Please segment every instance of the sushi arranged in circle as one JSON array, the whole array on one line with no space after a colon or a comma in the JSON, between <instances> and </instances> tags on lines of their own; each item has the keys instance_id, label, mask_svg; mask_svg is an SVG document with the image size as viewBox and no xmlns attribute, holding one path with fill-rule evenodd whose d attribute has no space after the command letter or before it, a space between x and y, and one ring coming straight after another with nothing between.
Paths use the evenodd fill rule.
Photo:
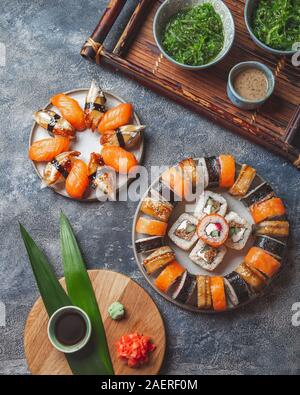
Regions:
<instances>
[{"instance_id":1,"label":"sushi arranged in circle","mask_svg":"<svg viewBox=\"0 0 300 395\"><path fill-rule=\"evenodd\" d=\"M198 159L187 158L164 172L157 182L153 184L139 205L134 234L134 249L142 263L144 272L151 283L159 292L178 304L194 311L221 312L235 308L253 299L262 292L282 267L289 234L289 226L283 201L278 197L272 187L259 176L254 168L246 164L238 165L230 154ZM227 267L229 259L238 259L230 271ZM191 205L189 199L191 190L195 195ZM232 205L232 199L238 204ZM182 212L183 204L186 211Z\"/></svg>"}]
</instances>

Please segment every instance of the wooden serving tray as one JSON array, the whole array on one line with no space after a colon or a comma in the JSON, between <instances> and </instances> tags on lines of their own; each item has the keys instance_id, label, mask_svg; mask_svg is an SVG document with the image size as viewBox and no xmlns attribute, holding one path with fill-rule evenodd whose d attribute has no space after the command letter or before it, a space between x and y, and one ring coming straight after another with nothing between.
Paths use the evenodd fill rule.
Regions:
<instances>
[{"instance_id":1,"label":"wooden serving tray","mask_svg":"<svg viewBox=\"0 0 300 395\"><path fill-rule=\"evenodd\" d=\"M108 65L120 70L147 86L179 102L216 121L226 127L285 157L299 169L300 165L300 148L298 132L300 128L300 70L292 65L291 60L285 57L277 57L263 50L254 44L248 33L244 21L244 12L245 0L230 0L224 1L232 12L236 27L236 36L234 44L230 52L223 61L211 68L198 71L183 70L177 67L164 58L156 46L152 31L153 17L163 0L140 0L125 29L119 38L113 50L109 52L103 44L115 21L125 5L126 0L111 0L92 35L86 42L81 51L81 55L102 65ZM276 86L274 94L263 107L255 111L246 111L236 108L229 100L226 93L227 80L230 69L240 61L255 60L262 62L271 68L276 78Z\"/></svg>"}]
</instances>

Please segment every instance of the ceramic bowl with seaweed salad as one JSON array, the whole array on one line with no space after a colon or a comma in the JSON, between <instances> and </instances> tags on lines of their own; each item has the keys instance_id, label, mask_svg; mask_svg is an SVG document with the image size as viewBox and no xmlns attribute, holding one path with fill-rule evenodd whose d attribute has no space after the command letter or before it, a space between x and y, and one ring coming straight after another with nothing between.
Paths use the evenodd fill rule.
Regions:
<instances>
[{"instance_id":1,"label":"ceramic bowl with seaweed salad","mask_svg":"<svg viewBox=\"0 0 300 395\"><path fill-rule=\"evenodd\" d=\"M300 41L300 0L247 0L244 13L246 26L254 42L262 48L276 55L292 55L297 51Z\"/></svg>"},{"instance_id":2,"label":"ceramic bowl with seaweed salad","mask_svg":"<svg viewBox=\"0 0 300 395\"><path fill-rule=\"evenodd\" d=\"M223 1L217 0L166 0L159 8L154 19L153 29L156 42L163 55L170 61L178 66L188 69L197 70L209 67L215 64L223 59L231 48L234 40L235 30L234 21L230 11Z\"/></svg>"}]
</instances>

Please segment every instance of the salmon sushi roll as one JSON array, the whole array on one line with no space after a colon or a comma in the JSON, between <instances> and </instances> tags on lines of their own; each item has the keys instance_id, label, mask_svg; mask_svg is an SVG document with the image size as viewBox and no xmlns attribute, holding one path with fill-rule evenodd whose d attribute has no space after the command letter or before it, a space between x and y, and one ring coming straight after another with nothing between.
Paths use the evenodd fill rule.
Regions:
<instances>
[{"instance_id":1,"label":"salmon sushi roll","mask_svg":"<svg viewBox=\"0 0 300 395\"><path fill-rule=\"evenodd\" d=\"M201 267L206 270L211 271L215 270L220 264L223 260L227 250L225 246L221 246L217 248L209 246L201 240L199 240L196 245L190 253L189 257L193 262Z\"/></svg>"},{"instance_id":2,"label":"salmon sushi roll","mask_svg":"<svg viewBox=\"0 0 300 395\"><path fill-rule=\"evenodd\" d=\"M208 310L212 308L212 304L211 283L211 277L207 276L199 275L197 277L197 307L202 310Z\"/></svg>"},{"instance_id":3,"label":"salmon sushi roll","mask_svg":"<svg viewBox=\"0 0 300 395\"><path fill-rule=\"evenodd\" d=\"M229 231L229 226L225 218L217 214L211 214L203 218L199 223L197 227L197 233L199 238L206 244L213 247L219 247L225 243L228 237Z\"/></svg>"},{"instance_id":4,"label":"salmon sushi roll","mask_svg":"<svg viewBox=\"0 0 300 395\"><path fill-rule=\"evenodd\" d=\"M172 190L179 199L180 200L189 200L190 196L192 196L193 188L192 179L189 177L187 172L183 170L182 166L177 166L169 168L163 172L161 177L162 181L168 188Z\"/></svg>"},{"instance_id":5,"label":"salmon sushi roll","mask_svg":"<svg viewBox=\"0 0 300 395\"><path fill-rule=\"evenodd\" d=\"M175 254L171 248L167 246L166 246L159 248L146 258L144 259L143 264L148 274L152 274L158 270L163 268L168 264L175 260Z\"/></svg>"},{"instance_id":6,"label":"salmon sushi roll","mask_svg":"<svg viewBox=\"0 0 300 395\"><path fill-rule=\"evenodd\" d=\"M76 159L73 163L71 170L66 180L66 190L69 195L70 196L75 199L81 199L83 196L88 186L90 181L88 171L88 167L81 159Z\"/></svg>"},{"instance_id":7,"label":"salmon sushi roll","mask_svg":"<svg viewBox=\"0 0 300 395\"><path fill-rule=\"evenodd\" d=\"M245 219L240 217L237 213L232 211L226 215L225 218L229 225L229 235L226 244L227 247L236 250L240 250L244 248L251 234L252 230L251 226Z\"/></svg>"},{"instance_id":8,"label":"salmon sushi roll","mask_svg":"<svg viewBox=\"0 0 300 395\"><path fill-rule=\"evenodd\" d=\"M137 222L136 225L136 231L137 233L146 234L152 236L164 236L166 232L168 224L164 222L152 219L149 219L145 217L140 217Z\"/></svg>"},{"instance_id":9,"label":"salmon sushi roll","mask_svg":"<svg viewBox=\"0 0 300 395\"><path fill-rule=\"evenodd\" d=\"M247 193L256 175L256 170L250 166L245 164L243 164L238 176L238 177L234 184L229 191L229 192L232 196L241 197L245 196Z\"/></svg>"},{"instance_id":10,"label":"salmon sushi roll","mask_svg":"<svg viewBox=\"0 0 300 395\"><path fill-rule=\"evenodd\" d=\"M188 214L184 213L179 217L177 221L173 224L168 233L169 238L180 248L186 251L190 249L196 242L198 238L196 230L197 230L197 223L198 223L197 219L192 216Z\"/></svg>"},{"instance_id":11,"label":"salmon sushi roll","mask_svg":"<svg viewBox=\"0 0 300 395\"><path fill-rule=\"evenodd\" d=\"M157 288L161 291L165 293L169 291L171 287L176 281L178 279L182 276L185 271L185 270L178 262L174 261L168 265L159 275L155 280L154 282Z\"/></svg>"},{"instance_id":12,"label":"salmon sushi roll","mask_svg":"<svg viewBox=\"0 0 300 395\"><path fill-rule=\"evenodd\" d=\"M253 292L255 293L259 292L265 287L266 283L266 279L263 274L256 270L251 269L245 262L242 262L235 270L235 272L239 274L242 278L248 285Z\"/></svg>"},{"instance_id":13,"label":"salmon sushi roll","mask_svg":"<svg viewBox=\"0 0 300 395\"><path fill-rule=\"evenodd\" d=\"M245 262L247 266L254 270L257 270L262 273L269 278L273 277L277 273L281 266L279 261L262 249L258 247L252 247L249 251L245 258Z\"/></svg>"},{"instance_id":14,"label":"salmon sushi roll","mask_svg":"<svg viewBox=\"0 0 300 395\"><path fill-rule=\"evenodd\" d=\"M226 200L219 194L209 191L204 191L200 196L197 202L195 207L194 216L198 219L200 219L207 215L214 214L218 214L224 216L226 213L228 205Z\"/></svg>"},{"instance_id":15,"label":"salmon sushi roll","mask_svg":"<svg viewBox=\"0 0 300 395\"><path fill-rule=\"evenodd\" d=\"M211 277L211 285L210 283L212 301L213 309L218 312L225 311L227 308L227 303L225 290L225 286L223 277L218 276L216 277Z\"/></svg>"},{"instance_id":16,"label":"salmon sushi roll","mask_svg":"<svg viewBox=\"0 0 300 395\"><path fill-rule=\"evenodd\" d=\"M222 188L230 188L233 186L235 179L235 174L236 170L235 161L234 157L230 155L225 155L223 154L219 156L220 170L219 186Z\"/></svg>"},{"instance_id":17,"label":"salmon sushi roll","mask_svg":"<svg viewBox=\"0 0 300 395\"><path fill-rule=\"evenodd\" d=\"M276 197L257 203L252 206L250 210L254 221L255 223L259 223L265 220L269 219L280 218L284 216L286 212L285 207L281 199Z\"/></svg>"}]
</instances>

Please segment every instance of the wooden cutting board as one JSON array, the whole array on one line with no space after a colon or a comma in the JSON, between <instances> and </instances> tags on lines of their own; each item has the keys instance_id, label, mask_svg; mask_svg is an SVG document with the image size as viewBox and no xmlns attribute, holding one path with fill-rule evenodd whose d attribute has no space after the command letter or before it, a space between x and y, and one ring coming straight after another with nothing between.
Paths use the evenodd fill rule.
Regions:
<instances>
[{"instance_id":1,"label":"wooden cutting board","mask_svg":"<svg viewBox=\"0 0 300 395\"><path fill-rule=\"evenodd\" d=\"M101 312L115 373L119 375L141 374L150 375L158 374L164 358L166 342L164 324L161 315L152 299L144 289L128 277L120 273L104 270L90 270L89 274ZM57 351L48 340L47 331L48 317L41 298L35 302L28 316L25 328L24 343L25 353L29 368L32 374L41 375L55 375L72 374L63 353ZM115 345L121 335L136 331L145 335L149 335L157 346L156 350L152 353L148 364L138 369L131 369L117 357ZM107 311L110 304L119 300L126 308L126 317L120 321L115 321L110 318ZM60 281L65 289L64 277Z\"/></svg>"}]
</instances>

